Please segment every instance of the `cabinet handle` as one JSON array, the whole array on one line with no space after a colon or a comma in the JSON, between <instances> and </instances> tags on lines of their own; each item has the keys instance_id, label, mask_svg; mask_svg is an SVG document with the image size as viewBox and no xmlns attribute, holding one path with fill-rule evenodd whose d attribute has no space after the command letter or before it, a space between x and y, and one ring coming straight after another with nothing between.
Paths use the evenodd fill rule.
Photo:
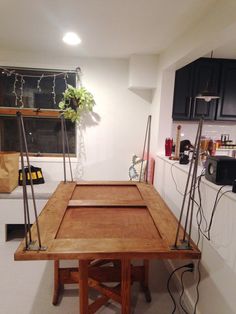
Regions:
<instances>
[{"instance_id":1,"label":"cabinet handle","mask_svg":"<svg viewBox=\"0 0 236 314\"><path fill-rule=\"evenodd\" d=\"M191 109L192 97L189 97L189 103L188 112L188 116L190 119Z\"/></svg>"},{"instance_id":2,"label":"cabinet handle","mask_svg":"<svg viewBox=\"0 0 236 314\"><path fill-rule=\"evenodd\" d=\"M195 116L196 102L196 97L194 98L193 111L193 118Z\"/></svg>"}]
</instances>

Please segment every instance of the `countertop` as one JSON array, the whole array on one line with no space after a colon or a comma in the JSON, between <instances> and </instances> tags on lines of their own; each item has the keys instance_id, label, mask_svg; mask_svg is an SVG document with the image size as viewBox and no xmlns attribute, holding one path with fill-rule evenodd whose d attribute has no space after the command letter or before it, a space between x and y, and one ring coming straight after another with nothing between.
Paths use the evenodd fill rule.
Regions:
<instances>
[{"instance_id":1,"label":"countertop","mask_svg":"<svg viewBox=\"0 0 236 314\"><path fill-rule=\"evenodd\" d=\"M161 158L161 159L175 167L181 171L187 174L188 174L189 170L189 164L187 165L179 164L179 162L177 161L170 160L169 157L167 157L161 154L156 154L157 158ZM201 181L204 184L217 191L222 187L221 185L217 185L205 179L205 177L203 177ZM229 192L224 195L224 196L236 201L236 193L230 192ZM225 191L232 190L232 186L228 185L227 185L222 188L221 193L224 193ZM204 168L202 166L198 166L198 170L197 174L200 175L202 172Z\"/></svg>"}]
</instances>

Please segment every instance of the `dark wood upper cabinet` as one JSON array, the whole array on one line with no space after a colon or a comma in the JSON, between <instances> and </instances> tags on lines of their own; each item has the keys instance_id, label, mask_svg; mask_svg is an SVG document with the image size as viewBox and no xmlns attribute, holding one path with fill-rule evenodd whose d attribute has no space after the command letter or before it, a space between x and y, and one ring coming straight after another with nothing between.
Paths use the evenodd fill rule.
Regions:
<instances>
[{"instance_id":1,"label":"dark wood upper cabinet","mask_svg":"<svg viewBox=\"0 0 236 314\"><path fill-rule=\"evenodd\" d=\"M175 81L174 98L174 102L172 116L174 120L189 120L191 115L192 92L192 80L193 64L190 64L176 71Z\"/></svg>"},{"instance_id":2,"label":"dark wood upper cabinet","mask_svg":"<svg viewBox=\"0 0 236 314\"><path fill-rule=\"evenodd\" d=\"M194 70L193 89L192 93L193 97L193 102L192 106L191 117L193 120L202 118L203 116L205 120L214 120L218 101L217 99L212 100L208 102L202 99L197 99L196 96L201 92L207 89L207 90L212 91L219 94L219 86L220 68L220 64L218 59L202 58L194 62Z\"/></svg>"},{"instance_id":3,"label":"dark wood upper cabinet","mask_svg":"<svg viewBox=\"0 0 236 314\"><path fill-rule=\"evenodd\" d=\"M196 99L196 96L201 92L207 89L216 92L219 90L219 86L220 66L219 59L201 58L194 62L176 71L174 97L173 110L172 114L173 120L199 120L203 115L205 120L214 120L215 118L217 103L218 100L212 100L209 102L200 99Z\"/></svg>"},{"instance_id":4,"label":"dark wood upper cabinet","mask_svg":"<svg viewBox=\"0 0 236 314\"><path fill-rule=\"evenodd\" d=\"M220 98L217 112L217 116L216 119L219 120L236 120L236 60L224 60L222 64L222 73L220 83Z\"/></svg>"}]
</instances>

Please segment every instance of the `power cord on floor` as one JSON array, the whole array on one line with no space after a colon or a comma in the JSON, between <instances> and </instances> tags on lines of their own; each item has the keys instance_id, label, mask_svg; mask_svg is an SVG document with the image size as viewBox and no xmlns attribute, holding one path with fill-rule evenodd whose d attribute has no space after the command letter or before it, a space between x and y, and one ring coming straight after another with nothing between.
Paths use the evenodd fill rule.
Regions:
<instances>
[{"instance_id":1,"label":"power cord on floor","mask_svg":"<svg viewBox=\"0 0 236 314\"><path fill-rule=\"evenodd\" d=\"M225 185L220 187L217 192L211 213L209 225L206 218L204 212L202 205L202 198L200 188L201 180L204 175L204 168L202 172L198 177L197 185L193 188L195 189L197 188L199 199L198 203L194 198L192 200L198 208L196 214L196 218L198 229L198 235L197 246L199 246L200 238L201 240L201 235L209 241L211 240L211 232L213 221L216 211L218 205L222 197L227 193L232 192L232 189L221 192ZM197 267L198 274L198 278L196 286L196 295L197 295L193 314L196 314L197 306L199 299L199 287L201 279L200 264L200 260L198 260ZM176 310L176 303L174 298L171 292L169 287L170 281L175 272L182 268L186 267L186 265L175 269L171 274L168 280L167 284L167 288L172 300L174 305L174 310L173 308L172 314L174 314ZM179 303L183 311L188 314L186 310L182 305L182 299L184 292L183 277L185 273L189 271L194 271L189 269L182 272L181 277L181 284L182 290ZM173 168L177 162L176 162L171 165L171 175L176 188L177 192L183 196L189 195L189 191L184 195L179 189L173 174ZM202 231L202 225L204 219L205 227Z\"/></svg>"},{"instance_id":2,"label":"power cord on floor","mask_svg":"<svg viewBox=\"0 0 236 314\"><path fill-rule=\"evenodd\" d=\"M180 296L179 303L182 309L185 314L189 314L185 308L184 307L182 303L182 299L184 294L184 289L185 291L184 286L183 279L184 275L188 272L193 272L193 269L188 269L184 271L183 271L181 275L181 288L182 290Z\"/></svg>"},{"instance_id":3,"label":"power cord on floor","mask_svg":"<svg viewBox=\"0 0 236 314\"><path fill-rule=\"evenodd\" d=\"M217 207L222 196L229 192L231 192L231 190L227 190L220 195L220 198L219 195L221 191L225 186L221 186L217 192L212 211L209 226L207 223L204 231L201 229L202 215L204 213L202 207L201 209L202 204L201 199L200 185L198 189L199 193L199 199L198 210L196 215L198 228L198 235L197 246L199 246L200 238L201 240L201 235L204 236L209 242L211 239L210 234L212 226L213 220L216 210ZM199 287L201 279L200 262L200 260L198 260L197 267L198 275L198 279L196 287L196 293L197 295L194 307L194 311L193 314L196 314L197 306L197 305L199 301ZM200 222L198 219L198 215L200 215ZM207 235L204 233L207 232Z\"/></svg>"},{"instance_id":4,"label":"power cord on floor","mask_svg":"<svg viewBox=\"0 0 236 314\"><path fill-rule=\"evenodd\" d=\"M172 309L172 314L174 314L177 308L176 302L170 288L170 283L173 276L178 270L186 268L188 269L183 272L189 271L193 271L194 266L193 263L189 263L191 264L187 264L179 267L174 270L173 270L168 279L167 284L167 289L172 300L174 307L173 311ZM188 314L188 312L184 312L186 313ZM181 304L180 305L182 308Z\"/></svg>"}]
</instances>

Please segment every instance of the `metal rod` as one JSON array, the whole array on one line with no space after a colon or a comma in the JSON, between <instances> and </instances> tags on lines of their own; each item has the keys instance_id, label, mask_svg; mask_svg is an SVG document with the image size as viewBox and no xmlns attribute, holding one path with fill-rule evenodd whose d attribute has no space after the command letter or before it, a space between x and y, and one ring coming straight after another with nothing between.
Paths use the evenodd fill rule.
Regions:
<instances>
[{"instance_id":1,"label":"metal rod","mask_svg":"<svg viewBox=\"0 0 236 314\"><path fill-rule=\"evenodd\" d=\"M191 174L191 170L192 168L193 162L191 161L188 175L185 189L184 194L184 195L181 208L180 215L178 222L178 224L175 240L174 247L178 246L177 245L180 229L182 219L184 210L185 203L187 195L189 183L190 178Z\"/></svg>"},{"instance_id":2,"label":"metal rod","mask_svg":"<svg viewBox=\"0 0 236 314\"><path fill-rule=\"evenodd\" d=\"M146 173L146 183L148 183L149 167L149 162L150 152L150 148L151 132L151 118L152 118L150 114L148 118L149 122L148 135L147 152L147 161L146 170L147 168Z\"/></svg>"},{"instance_id":3,"label":"metal rod","mask_svg":"<svg viewBox=\"0 0 236 314\"><path fill-rule=\"evenodd\" d=\"M72 168L70 154L69 147L69 143L67 131L66 122L63 114L63 119L64 129L66 142L67 150L67 154L69 162L70 173L71 177L71 181L73 182L73 177Z\"/></svg>"},{"instance_id":4,"label":"metal rod","mask_svg":"<svg viewBox=\"0 0 236 314\"><path fill-rule=\"evenodd\" d=\"M18 112L17 114L17 118L19 135L20 151L21 163L22 175L22 179L23 197L24 215L24 223L25 241L25 247L27 250L28 246L28 237L27 216L26 197L25 198L26 193L25 192L26 182L24 168L24 164L23 151L22 134L21 127L20 116Z\"/></svg>"},{"instance_id":5,"label":"metal rod","mask_svg":"<svg viewBox=\"0 0 236 314\"><path fill-rule=\"evenodd\" d=\"M141 168L139 178L139 182L141 182L141 178L143 167L144 158L146 145L148 135L148 131L149 127L150 119L151 116L148 116L147 124L146 127L145 136L143 150L142 157Z\"/></svg>"},{"instance_id":6,"label":"metal rod","mask_svg":"<svg viewBox=\"0 0 236 314\"><path fill-rule=\"evenodd\" d=\"M191 198L192 202L191 211L189 227L188 242L188 246L190 246L191 234L192 229L192 225L193 213L194 207L195 189L197 179L197 175L198 163L200 151L200 144L202 131L203 119L201 119L199 125L200 125L200 129L199 134L197 148L195 163L193 178L194 176L194 186L192 196Z\"/></svg>"},{"instance_id":7,"label":"metal rod","mask_svg":"<svg viewBox=\"0 0 236 314\"><path fill-rule=\"evenodd\" d=\"M193 156L191 160L189 170L186 184L185 188L184 195L181 208L180 215L179 217L177 230L175 240L174 247L177 247L177 244L180 230L181 224L182 219L184 210L185 203L188 191L189 183L191 175L192 169L194 162L194 152L197 144L197 140L199 132L199 124L198 126L197 133L195 141L194 150L193 152ZM188 209L186 217L184 233L184 238L185 236L187 223L188 221L188 214L189 210Z\"/></svg>"},{"instance_id":8,"label":"metal rod","mask_svg":"<svg viewBox=\"0 0 236 314\"><path fill-rule=\"evenodd\" d=\"M23 197L25 205L26 211L26 217L27 225L27 229L29 236L29 240L31 243L32 239L31 233L30 218L29 209L28 198L26 184L25 185L23 181ZM26 178L25 181L26 183Z\"/></svg>"},{"instance_id":9,"label":"metal rod","mask_svg":"<svg viewBox=\"0 0 236 314\"><path fill-rule=\"evenodd\" d=\"M64 179L64 184L66 181L66 170L65 155L65 132L63 120L64 119L64 115L62 113L60 117L61 119L61 128L62 138L62 142L63 158L63 163Z\"/></svg>"},{"instance_id":10,"label":"metal rod","mask_svg":"<svg viewBox=\"0 0 236 314\"><path fill-rule=\"evenodd\" d=\"M19 115L21 123L21 127L23 138L25 149L26 156L28 168L29 169L29 173L31 189L33 204L35 219L36 226L38 239L39 247L40 249L41 247L41 240L39 226L37 212L35 198L34 190L33 185L31 169L29 159L29 157L27 143L25 131L23 119L21 114L19 112Z\"/></svg>"},{"instance_id":11,"label":"metal rod","mask_svg":"<svg viewBox=\"0 0 236 314\"><path fill-rule=\"evenodd\" d=\"M189 216L191 201L191 196L193 187L195 188L193 184L193 176L192 179L190 188L188 201L186 217L185 222L185 224L183 238L183 242L185 241L186 237L187 228ZM192 174L192 169L193 163L195 166L195 161L197 152L196 151L198 143L200 128L200 124L199 122L197 132L194 145L193 155L191 161L191 166L189 170L189 176L193 175ZM187 191L186 192L187 194Z\"/></svg>"}]
</instances>

